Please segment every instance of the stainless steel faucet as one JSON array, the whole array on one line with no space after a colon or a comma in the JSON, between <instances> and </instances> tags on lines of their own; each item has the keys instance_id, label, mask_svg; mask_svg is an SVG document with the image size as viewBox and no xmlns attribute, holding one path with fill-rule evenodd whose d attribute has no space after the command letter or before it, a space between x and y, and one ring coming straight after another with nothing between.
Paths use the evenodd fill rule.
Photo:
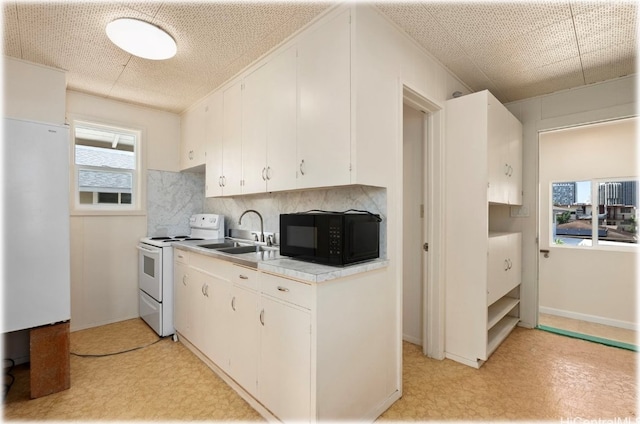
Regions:
<instances>
[{"instance_id":1,"label":"stainless steel faucet","mask_svg":"<svg viewBox=\"0 0 640 424\"><path fill-rule=\"evenodd\" d=\"M260 220L260 227L261 225L260 232L260 242L264 242L265 241L264 234L263 219L261 215L258 211L251 209L244 211L241 215L238 221L238 225L241 225L241 221L244 215L250 212L257 214Z\"/></svg>"}]
</instances>

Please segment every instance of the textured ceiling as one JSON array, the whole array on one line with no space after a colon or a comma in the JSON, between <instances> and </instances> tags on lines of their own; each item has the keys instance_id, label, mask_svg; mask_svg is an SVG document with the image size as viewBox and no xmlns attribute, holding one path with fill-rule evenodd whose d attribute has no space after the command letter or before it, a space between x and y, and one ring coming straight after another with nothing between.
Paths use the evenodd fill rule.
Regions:
<instances>
[{"instance_id":1,"label":"textured ceiling","mask_svg":"<svg viewBox=\"0 0 640 424\"><path fill-rule=\"evenodd\" d=\"M333 3L296 2L190 2L41 2L4 1L3 6L4 54L10 56L66 70L69 89L180 113L284 40L329 7ZM503 103L635 73L637 6L635 2L543 2L504 3L416 2L412 3L376 2L379 9L454 73L473 90L490 89ZM152 61L133 57L110 43L104 31L106 24L119 17L131 17L146 20L168 31L178 43L178 55L166 61Z\"/></svg>"}]
</instances>

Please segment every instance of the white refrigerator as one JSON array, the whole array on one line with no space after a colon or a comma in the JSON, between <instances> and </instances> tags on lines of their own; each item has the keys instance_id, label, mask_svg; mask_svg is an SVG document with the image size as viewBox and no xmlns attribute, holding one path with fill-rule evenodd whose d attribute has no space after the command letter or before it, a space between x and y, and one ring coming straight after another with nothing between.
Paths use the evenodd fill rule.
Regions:
<instances>
[{"instance_id":1,"label":"white refrigerator","mask_svg":"<svg viewBox=\"0 0 640 424\"><path fill-rule=\"evenodd\" d=\"M70 253L69 210L69 129L65 126L47 124L8 118L4 118L3 138L3 243L3 288L4 316L2 322L2 333L25 329L70 320Z\"/></svg>"}]
</instances>

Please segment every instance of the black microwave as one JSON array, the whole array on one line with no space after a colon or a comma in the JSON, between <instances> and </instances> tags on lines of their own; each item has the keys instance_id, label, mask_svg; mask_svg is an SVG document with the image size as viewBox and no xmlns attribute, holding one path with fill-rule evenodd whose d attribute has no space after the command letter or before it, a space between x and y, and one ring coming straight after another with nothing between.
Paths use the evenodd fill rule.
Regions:
<instances>
[{"instance_id":1,"label":"black microwave","mask_svg":"<svg viewBox=\"0 0 640 424\"><path fill-rule=\"evenodd\" d=\"M381 217L378 215L362 211L333 212L317 211L280 215L280 254L302 260L324 264L340 266L377 258L379 257L379 236Z\"/></svg>"}]
</instances>

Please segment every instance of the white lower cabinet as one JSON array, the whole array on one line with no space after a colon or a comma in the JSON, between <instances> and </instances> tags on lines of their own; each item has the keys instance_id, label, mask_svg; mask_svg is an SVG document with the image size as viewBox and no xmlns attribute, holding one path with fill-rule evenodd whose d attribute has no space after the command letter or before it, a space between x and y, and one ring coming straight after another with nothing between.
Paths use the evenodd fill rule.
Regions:
<instances>
[{"instance_id":1,"label":"white lower cabinet","mask_svg":"<svg viewBox=\"0 0 640 424\"><path fill-rule=\"evenodd\" d=\"M311 321L309 312L292 304L288 304L262 294L260 302L261 342L258 384L258 393L260 401L279 418L284 421L306 421L310 420L311 394Z\"/></svg>"},{"instance_id":2,"label":"white lower cabinet","mask_svg":"<svg viewBox=\"0 0 640 424\"><path fill-rule=\"evenodd\" d=\"M224 370L241 386L250 394L255 397L257 393L258 369L258 361L260 350L260 337L258 322L258 293L249 289L234 285L231 290L231 299L229 303L230 314L229 329L229 368Z\"/></svg>"},{"instance_id":3,"label":"white lower cabinet","mask_svg":"<svg viewBox=\"0 0 640 424\"><path fill-rule=\"evenodd\" d=\"M400 396L396 364L393 288L383 270L372 271L317 284L308 283L245 267L189 251L185 261L175 260L176 327L180 339L214 369L255 408L265 417L283 421L358 420L374 420Z\"/></svg>"}]
</instances>

